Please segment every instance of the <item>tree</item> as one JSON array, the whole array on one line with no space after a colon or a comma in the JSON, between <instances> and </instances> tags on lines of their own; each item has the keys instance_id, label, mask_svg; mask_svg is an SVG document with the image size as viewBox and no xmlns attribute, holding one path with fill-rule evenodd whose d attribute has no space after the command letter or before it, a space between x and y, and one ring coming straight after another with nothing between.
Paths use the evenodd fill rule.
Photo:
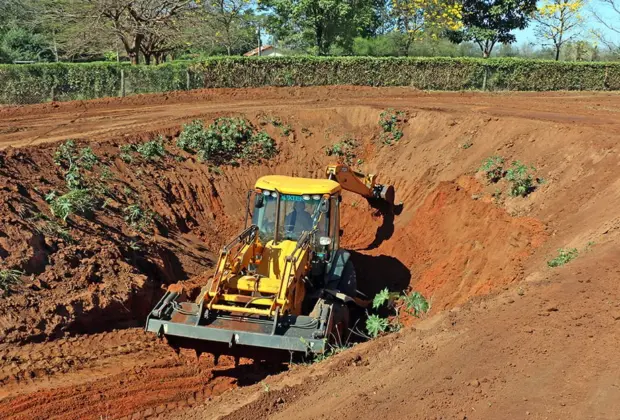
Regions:
<instances>
[{"instance_id":1,"label":"tree","mask_svg":"<svg viewBox=\"0 0 620 420\"><path fill-rule=\"evenodd\" d=\"M219 45L225 48L227 55L230 55L240 49L248 46L248 37L251 39L255 30L252 20L253 16L252 10L253 4L250 0L211 0L204 3L196 16L202 29L197 31L202 39L196 39L197 43L202 43L206 40L210 40L214 45Z\"/></svg>"},{"instance_id":2,"label":"tree","mask_svg":"<svg viewBox=\"0 0 620 420\"><path fill-rule=\"evenodd\" d=\"M592 12L595 19L606 28L609 33L615 34L615 37L610 37L600 32L601 31L594 33L597 37L604 45L608 47L611 52L617 55L620 55L620 41L618 41L618 37L620 37L620 0L599 0L599 2L603 7Z\"/></svg>"},{"instance_id":3,"label":"tree","mask_svg":"<svg viewBox=\"0 0 620 420\"><path fill-rule=\"evenodd\" d=\"M113 33L118 37L133 64L139 64L139 53L143 53L149 62L152 55L167 50L170 46L164 47L174 34L178 33L178 26L182 20L183 14L190 10L196 4L192 1L188 0L86 0L91 6L90 14L94 15L96 21L110 28Z\"/></svg>"},{"instance_id":4,"label":"tree","mask_svg":"<svg viewBox=\"0 0 620 420\"><path fill-rule=\"evenodd\" d=\"M409 51L411 44L423 36L428 36L436 38L438 34L446 30L451 31L455 31L461 28L462 7L459 3L451 1L441 0L392 0L392 12L396 20L398 28L406 35L403 47L403 55L407 55Z\"/></svg>"},{"instance_id":5,"label":"tree","mask_svg":"<svg viewBox=\"0 0 620 420\"><path fill-rule=\"evenodd\" d=\"M510 44L516 41L515 36L510 32L516 29L524 29L527 25L536 8L536 0L463 0L463 29L459 31L450 31L449 36L452 41L458 43L465 41L473 41L479 46L485 58L489 57L496 43Z\"/></svg>"},{"instance_id":6,"label":"tree","mask_svg":"<svg viewBox=\"0 0 620 420\"><path fill-rule=\"evenodd\" d=\"M288 46L294 45L300 47L307 45L312 46L310 50L319 55L327 55L334 44L344 46L347 50L351 50L355 36L371 25L370 19L372 12L373 3L368 0L266 0L261 2L261 8L273 11L274 15L270 23L270 29L277 39L287 41Z\"/></svg>"},{"instance_id":7,"label":"tree","mask_svg":"<svg viewBox=\"0 0 620 420\"><path fill-rule=\"evenodd\" d=\"M567 42L572 40L579 35L579 30L582 26L584 22L584 18L581 12L583 5L582 0L545 0L535 13L533 18L537 24L536 29L536 34L546 42L551 42L555 51L555 61L559 60L561 48Z\"/></svg>"}]
</instances>

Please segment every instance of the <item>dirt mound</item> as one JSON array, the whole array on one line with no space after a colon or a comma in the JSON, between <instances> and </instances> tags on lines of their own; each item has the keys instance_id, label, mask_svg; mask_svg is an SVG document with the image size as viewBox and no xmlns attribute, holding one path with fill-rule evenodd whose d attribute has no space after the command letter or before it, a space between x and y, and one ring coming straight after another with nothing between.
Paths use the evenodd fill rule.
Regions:
<instances>
[{"instance_id":1,"label":"dirt mound","mask_svg":"<svg viewBox=\"0 0 620 420\"><path fill-rule=\"evenodd\" d=\"M343 246L352 250L362 291L370 296L386 287L393 291L418 289L431 299L434 313L443 313L415 326L422 331L407 332L355 348L360 360L343 356L327 368L297 369L281 378L269 380L271 391L258 386L259 403L245 407L244 392L212 402L189 415L232 413L233 418L290 415L296 408L307 414L353 416L361 399L373 402L361 411L372 418L387 412L403 418L413 411L421 417L472 415L468 407L495 417L524 391L545 383L545 397L525 410L533 413L558 396L549 391L552 380L530 379L538 369L557 381L561 379L548 355L568 346L560 331L580 338L574 342L590 348L584 319L595 322L606 347L612 340L613 316L593 314L599 301L610 311L618 297L609 280L615 272L610 262L618 244L617 138L618 126L613 109L620 109L614 96L429 94L400 89L315 88L249 90L241 92L215 91L2 110L0 144L45 144L0 152L0 266L26 272L12 295L0 297L0 327L4 340L0 348L1 416L80 418L116 418L128 415L170 417L181 404L203 401L234 386L255 383L278 369L222 366L204 358L187 364L149 336L127 326L140 325L165 284L192 279L210 269L216 249L244 224L245 194L259 176L274 173L322 178L327 147L350 137L357 140L353 162L360 171L379 173L381 183L394 184L403 208L392 218L375 213L364 199L346 193L342 210ZM177 149L174 142L181 124L195 118L209 119L225 115L242 115L276 139L280 155L268 162L246 162L240 166L212 167ZM64 172L52 159L58 146L47 142L70 137L78 139L78 148L89 144L100 162L86 173L93 187L104 188L112 198L91 216L71 216L66 226L52 216L45 198L53 191L64 192ZM542 181L528 198L509 197L506 181L490 185L475 174L482 160L494 154L533 165ZM409 112L402 140L388 146L379 138L378 114L389 106ZM131 163L121 159L119 146L147 141L163 134L167 156L151 161L135 155ZM577 248L582 256L559 276L545 265L559 247ZM136 204L153 212L153 228L141 229L126 221L126 207ZM601 402L607 411L612 392L589 396L567 386L580 410L586 397ZM590 361L596 370L602 361L589 351L580 368L584 372ZM361 390L349 398L340 392L352 384ZM505 294L487 301L478 297L506 290ZM589 298L585 305L574 305L575 295ZM561 365L579 357L571 349ZM558 295L560 279L571 287ZM305 381L317 369L317 383ZM548 100L562 96L564 106ZM598 274L601 282L585 283ZM544 326L551 319L558 330ZM464 309L445 312L464 303Z\"/></svg>"}]
</instances>

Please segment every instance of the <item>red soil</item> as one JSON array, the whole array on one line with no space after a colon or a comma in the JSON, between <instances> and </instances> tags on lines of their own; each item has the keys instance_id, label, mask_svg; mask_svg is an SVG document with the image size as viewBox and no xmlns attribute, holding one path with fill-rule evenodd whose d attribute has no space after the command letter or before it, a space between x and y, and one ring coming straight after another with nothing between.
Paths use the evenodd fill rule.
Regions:
<instances>
[{"instance_id":1,"label":"red soil","mask_svg":"<svg viewBox=\"0 0 620 420\"><path fill-rule=\"evenodd\" d=\"M620 224L615 212L620 202L617 143L620 100L612 94L428 94L410 89L331 88L218 90L0 109L0 146L30 146L0 152L0 266L27 272L13 295L0 297L0 384L0 417L33 418L105 418L185 415L193 419L231 413L232 418L301 417L428 417L509 417L542 411L556 398L554 383L565 380L556 367L575 364L591 394L576 385L564 385L565 404L585 414L595 394L601 418L614 411L613 381L593 379L605 373L597 353L614 349L613 318L608 313L620 297L611 280ZM245 364L233 369L231 360L216 368L203 354L199 362L178 358L165 346L131 326L138 326L166 284L195 277L212 266L214 251L242 225L245 194L259 175L274 173L320 177L327 161L324 149L346 135L359 139L360 170L378 173L381 182L394 184L404 209L392 220L376 215L364 200L347 193L343 215L343 246L352 250L362 291L370 296L385 287L395 290L418 289L431 299L434 317L399 335L366 344L312 369L295 369L282 377L268 378L274 389L266 394L263 386L248 387L200 405L228 388L257 382L280 369ZM43 196L63 186L62 172L53 164L54 141L68 138L88 142L113 176L104 186L117 197L93 219L75 217L68 227L73 243L41 233L46 224L39 214L50 215ZM181 124L192 119L232 115L242 114L276 138L281 152L273 161L212 170L173 146ZM527 198L507 198L506 184L487 185L475 176L482 159L495 154L534 165L546 182ZM118 158L118 145L149 139L158 132L167 136L166 146L171 155L157 162L137 161L129 165ZM407 110L410 116L401 141L390 147L378 141L377 114L389 107ZM121 208L137 201L161 216L153 232L138 232L125 224ZM561 247L576 247L586 256L561 269L552 270L544 263ZM278 117L294 128L289 137L265 121L265 116ZM531 403L525 411L512 411L524 394ZM597 351L589 333L602 337ZM588 318L588 329L570 317ZM610 367L617 369L618 358L609 355ZM178 405L200 404L185 413ZM349 397L339 394L342 389L356 389ZM547 411L551 418L571 411ZM90 176L100 178L102 164ZM577 358L577 344L587 357ZM567 343L562 334L578 337ZM466 386L475 379L483 385Z\"/></svg>"}]
</instances>

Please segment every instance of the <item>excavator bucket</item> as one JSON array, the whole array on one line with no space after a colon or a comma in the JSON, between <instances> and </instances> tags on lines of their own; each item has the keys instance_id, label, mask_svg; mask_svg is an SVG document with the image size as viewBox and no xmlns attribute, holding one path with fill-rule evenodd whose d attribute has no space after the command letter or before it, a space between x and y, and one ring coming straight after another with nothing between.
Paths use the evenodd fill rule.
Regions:
<instances>
[{"instance_id":1,"label":"excavator bucket","mask_svg":"<svg viewBox=\"0 0 620 420\"><path fill-rule=\"evenodd\" d=\"M237 346L246 346L309 353L322 353L326 349L331 320L331 305L323 305L316 317L312 316L294 315L275 316L271 319L265 317L247 316L236 314L211 313L198 304L191 302L179 302L180 294L168 291L162 298L148 316L145 330L163 336L181 337L227 344L229 348Z\"/></svg>"}]
</instances>

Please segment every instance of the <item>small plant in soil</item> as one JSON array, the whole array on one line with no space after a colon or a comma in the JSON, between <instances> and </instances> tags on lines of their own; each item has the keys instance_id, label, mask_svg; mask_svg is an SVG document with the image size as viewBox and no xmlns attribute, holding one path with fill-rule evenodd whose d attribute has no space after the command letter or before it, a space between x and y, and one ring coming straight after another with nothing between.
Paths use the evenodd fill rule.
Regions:
<instances>
[{"instance_id":1,"label":"small plant in soil","mask_svg":"<svg viewBox=\"0 0 620 420\"><path fill-rule=\"evenodd\" d=\"M399 141L403 136L402 126L407 120L407 114L403 111L397 111L391 108L384 111L380 114L379 121L382 131L380 138L383 143L389 145Z\"/></svg>"},{"instance_id":2,"label":"small plant in soil","mask_svg":"<svg viewBox=\"0 0 620 420\"><path fill-rule=\"evenodd\" d=\"M283 135L288 137L292 131L292 127L290 125L286 124L285 124L281 126L281 131Z\"/></svg>"},{"instance_id":3,"label":"small plant in soil","mask_svg":"<svg viewBox=\"0 0 620 420\"><path fill-rule=\"evenodd\" d=\"M366 329L371 338L376 338L378 335L387 331L389 327L389 322L388 318L383 318L376 314L371 314L373 315L369 315L366 321Z\"/></svg>"},{"instance_id":4,"label":"small plant in soil","mask_svg":"<svg viewBox=\"0 0 620 420\"><path fill-rule=\"evenodd\" d=\"M125 163L132 163L133 159L132 153L136 151L136 147L133 145L130 144L126 145L121 145L119 148L120 153L119 156Z\"/></svg>"},{"instance_id":5,"label":"small plant in soil","mask_svg":"<svg viewBox=\"0 0 620 420\"><path fill-rule=\"evenodd\" d=\"M358 146L356 140L349 137L347 137L342 140L327 148L326 153L327 156L336 156L340 162L346 163L347 165L351 165L356 157L356 150Z\"/></svg>"},{"instance_id":6,"label":"small plant in soil","mask_svg":"<svg viewBox=\"0 0 620 420\"><path fill-rule=\"evenodd\" d=\"M533 166L528 167L524 164L518 161L514 161L511 166L506 172L506 180L511 183L510 192L511 196L515 197L518 196L524 197L534 190L534 184L535 180L532 173L536 170Z\"/></svg>"},{"instance_id":7,"label":"small plant in soil","mask_svg":"<svg viewBox=\"0 0 620 420\"><path fill-rule=\"evenodd\" d=\"M84 215L94 210L96 206L96 199L92 195L89 189L74 189L61 196L54 198L50 203L50 207L52 214L66 222L68 217L73 214L77 214Z\"/></svg>"},{"instance_id":8,"label":"small plant in soil","mask_svg":"<svg viewBox=\"0 0 620 420\"><path fill-rule=\"evenodd\" d=\"M106 166L105 165L101 171L99 179L102 181L107 181L113 179L114 177L110 169Z\"/></svg>"},{"instance_id":9,"label":"small plant in soil","mask_svg":"<svg viewBox=\"0 0 620 420\"><path fill-rule=\"evenodd\" d=\"M137 147L137 152L145 159L151 161L157 160L166 155L166 151L164 145L163 138L160 136L156 139L142 144Z\"/></svg>"},{"instance_id":10,"label":"small plant in soil","mask_svg":"<svg viewBox=\"0 0 620 420\"><path fill-rule=\"evenodd\" d=\"M482 164L479 170L485 173L485 176L488 181L494 183L498 182L503 176L504 172L504 158L500 156L491 156L486 159Z\"/></svg>"},{"instance_id":11,"label":"small plant in soil","mask_svg":"<svg viewBox=\"0 0 620 420\"><path fill-rule=\"evenodd\" d=\"M6 294L10 293L12 287L16 285L21 283L21 277L23 274L21 271L8 269L2 269L0 272L0 291L2 291L2 294Z\"/></svg>"},{"instance_id":12,"label":"small plant in soil","mask_svg":"<svg viewBox=\"0 0 620 420\"><path fill-rule=\"evenodd\" d=\"M61 239L68 243L74 242L68 230L59 225L57 222L49 220L41 227L37 228L37 231L44 235L48 237L54 238Z\"/></svg>"},{"instance_id":13,"label":"small plant in soil","mask_svg":"<svg viewBox=\"0 0 620 420\"><path fill-rule=\"evenodd\" d=\"M373 310L378 310L387 305L388 310L394 315L390 318L382 317L376 313L368 316L366 324L366 329L369 335L373 338L379 334L389 330L396 331L401 328L400 313L402 310L418 318L430 310L430 305L426 298L419 292L413 291L408 294L400 294L397 292L390 292L386 287L373 297L372 306Z\"/></svg>"},{"instance_id":14,"label":"small plant in soil","mask_svg":"<svg viewBox=\"0 0 620 420\"><path fill-rule=\"evenodd\" d=\"M78 152L75 142L72 140L67 140L58 147L54 155L54 161L56 165L68 169L75 165L76 166L90 171L99 161L98 157L94 153L90 147L83 148Z\"/></svg>"},{"instance_id":15,"label":"small plant in soil","mask_svg":"<svg viewBox=\"0 0 620 420\"><path fill-rule=\"evenodd\" d=\"M579 254L577 248L566 249L560 248L558 251L558 256L547 262L547 265L552 268L562 266L566 264L576 258Z\"/></svg>"},{"instance_id":16,"label":"small plant in soil","mask_svg":"<svg viewBox=\"0 0 620 420\"><path fill-rule=\"evenodd\" d=\"M153 214L149 211L145 211L140 205L136 204L132 204L124 208L123 211L125 221L131 226L136 229L141 230L148 228L152 224L153 220Z\"/></svg>"},{"instance_id":17,"label":"small plant in soil","mask_svg":"<svg viewBox=\"0 0 620 420\"><path fill-rule=\"evenodd\" d=\"M462 144L461 148L465 150L466 150L472 147L473 145L473 143L469 141L467 142L463 144Z\"/></svg>"}]
</instances>

